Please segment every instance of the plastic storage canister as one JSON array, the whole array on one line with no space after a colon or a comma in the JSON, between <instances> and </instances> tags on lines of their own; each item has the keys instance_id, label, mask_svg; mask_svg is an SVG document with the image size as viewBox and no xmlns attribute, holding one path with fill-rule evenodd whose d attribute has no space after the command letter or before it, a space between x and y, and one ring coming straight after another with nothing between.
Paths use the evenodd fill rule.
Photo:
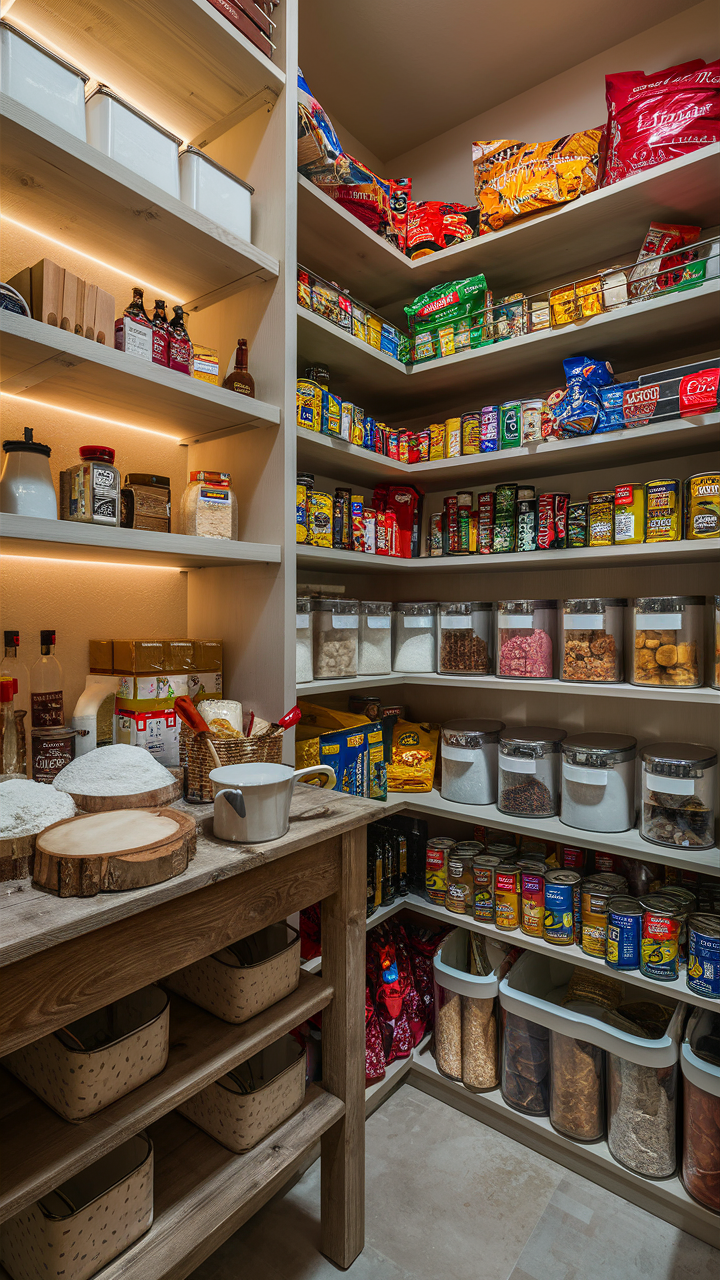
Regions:
<instances>
[{"instance_id":1,"label":"plastic storage canister","mask_svg":"<svg viewBox=\"0 0 720 1280\"><path fill-rule=\"evenodd\" d=\"M563 601L560 637L560 677L563 681L604 682L616 682L622 679L623 667L622 658L625 609L626 600L611 598L583 598Z\"/></svg>"},{"instance_id":2,"label":"plastic storage canister","mask_svg":"<svg viewBox=\"0 0 720 1280\"><path fill-rule=\"evenodd\" d=\"M179 183L180 199L198 212L232 232L241 239L251 242L251 198L254 193L253 187L221 166L202 151L188 144L179 154Z\"/></svg>"},{"instance_id":3,"label":"plastic storage canister","mask_svg":"<svg viewBox=\"0 0 720 1280\"><path fill-rule=\"evenodd\" d=\"M323 598L313 601L313 670L315 679L354 678L358 673L358 646L359 604L357 600L342 598Z\"/></svg>"},{"instance_id":4,"label":"plastic storage canister","mask_svg":"<svg viewBox=\"0 0 720 1280\"><path fill-rule=\"evenodd\" d=\"M635 769L636 739L628 735L586 732L567 737L562 745L563 757L562 772L561 821L567 826L598 832L619 832L633 828L635 817Z\"/></svg>"},{"instance_id":5,"label":"plastic storage canister","mask_svg":"<svg viewBox=\"0 0 720 1280\"><path fill-rule=\"evenodd\" d=\"M467 674L486 675L492 672L492 604L483 602L454 602L438 604L439 641L438 670L439 674Z\"/></svg>"},{"instance_id":6,"label":"plastic storage canister","mask_svg":"<svg viewBox=\"0 0 720 1280\"><path fill-rule=\"evenodd\" d=\"M681 1049L680 1063L683 1079L683 1134L681 1176L686 1190L696 1201L718 1213L720 1209L720 1057L716 1049L706 1047L716 1015L711 1010L697 1009L690 1015ZM705 1041L702 1058L697 1051L700 1041Z\"/></svg>"},{"instance_id":7,"label":"plastic storage canister","mask_svg":"<svg viewBox=\"0 0 720 1280\"><path fill-rule=\"evenodd\" d=\"M87 137L88 142L111 158L173 196L179 198L179 172L178 151L181 140L164 129L121 98L105 85L100 84L88 97L85 104Z\"/></svg>"},{"instance_id":8,"label":"plastic storage canister","mask_svg":"<svg viewBox=\"0 0 720 1280\"><path fill-rule=\"evenodd\" d=\"M553 653L557 613L555 601L546 600L499 601L497 616L497 673L500 677L549 679L553 677Z\"/></svg>"},{"instance_id":9,"label":"plastic storage canister","mask_svg":"<svg viewBox=\"0 0 720 1280\"><path fill-rule=\"evenodd\" d=\"M494 970L486 974L471 973L473 949L472 937L466 929L458 928L451 932L436 950L433 962L435 1009L435 1057L439 1073L463 1083L471 1091L481 1091L497 1088L499 1077L495 995L498 989L498 970L504 959L504 952L497 944L487 943L487 960Z\"/></svg>"},{"instance_id":10,"label":"plastic storage canister","mask_svg":"<svg viewBox=\"0 0 720 1280\"><path fill-rule=\"evenodd\" d=\"M498 749L498 810L509 815L524 817L550 817L558 814L560 798L561 744L566 735L565 731L554 728L529 726L525 728L507 730L501 734Z\"/></svg>"},{"instance_id":11,"label":"plastic storage canister","mask_svg":"<svg viewBox=\"0 0 720 1280\"><path fill-rule=\"evenodd\" d=\"M632 667L626 674L630 682L637 685L659 685L673 687L697 687L703 684L703 649L704 597L700 596L636 597L631 603L632 625Z\"/></svg>"},{"instance_id":12,"label":"plastic storage canister","mask_svg":"<svg viewBox=\"0 0 720 1280\"><path fill-rule=\"evenodd\" d=\"M433 602L403 602L395 604L393 616L393 671L404 673L436 673L436 621L437 605Z\"/></svg>"},{"instance_id":13,"label":"plastic storage canister","mask_svg":"<svg viewBox=\"0 0 720 1280\"><path fill-rule=\"evenodd\" d=\"M58 506L49 461L52 448L33 440L33 428L24 428L24 440L5 440L2 445L5 456L0 484L0 510L11 514L56 520L58 516Z\"/></svg>"},{"instance_id":14,"label":"plastic storage canister","mask_svg":"<svg viewBox=\"0 0 720 1280\"><path fill-rule=\"evenodd\" d=\"M709 747L691 743L655 743L642 749L642 800L640 834L648 842L672 848L712 848L714 833L714 802L716 786L717 754Z\"/></svg>"},{"instance_id":15,"label":"plastic storage canister","mask_svg":"<svg viewBox=\"0 0 720 1280\"><path fill-rule=\"evenodd\" d=\"M549 1057L549 1032L545 1027L501 1007L501 1044L502 1050L501 1091L503 1099L510 1107L530 1115L541 1116L548 1115L550 1062Z\"/></svg>"},{"instance_id":16,"label":"plastic storage canister","mask_svg":"<svg viewBox=\"0 0 720 1280\"><path fill-rule=\"evenodd\" d=\"M0 24L0 75L3 93L81 140L86 141L85 112L85 85L90 77L25 34L3 20Z\"/></svg>"},{"instance_id":17,"label":"plastic storage canister","mask_svg":"<svg viewBox=\"0 0 720 1280\"><path fill-rule=\"evenodd\" d=\"M296 683L300 684L312 681L313 677L313 638L311 622L311 597L301 597L296 600Z\"/></svg>"},{"instance_id":18,"label":"plastic storage canister","mask_svg":"<svg viewBox=\"0 0 720 1280\"><path fill-rule=\"evenodd\" d=\"M498 736L505 727L503 722L495 720L458 720L449 722L441 728L442 783L440 795L447 800L475 805L494 804L497 798Z\"/></svg>"},{"instance_id":19,"label":"plastic storage canister","mask_svg":"<svg viewBox=\"0 0 720 1280\"><path fill-rule=\"evenodd\" d=\"M383 601L360 601L358 671L358 675L384 675L391 673L391 623L392 603Z\"/></svg>"}]
</instances>

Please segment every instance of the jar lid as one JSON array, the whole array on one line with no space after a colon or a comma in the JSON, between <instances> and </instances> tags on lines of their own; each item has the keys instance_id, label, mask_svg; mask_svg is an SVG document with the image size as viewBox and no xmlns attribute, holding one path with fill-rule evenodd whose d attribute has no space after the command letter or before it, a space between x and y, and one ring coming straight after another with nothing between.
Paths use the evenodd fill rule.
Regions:
<instances>
[{"instance_id":1,"label":"jar lid","mask_svg":"<svg viewBox=\"0 0 720 1280\"><path fill-rule=\"evenodd\" d=\"M644 763L653 765L652 772L668 778L688 776L695 770L713 767L717 762L717 754L711 747L690 743L654 743L641 749L641 757Z\"/></svg>"},{"instance_id":2,"label":"jar lid","mask_svg":"<svg viewBox=\"0 0 720 1280\"><path fill-rule=\"evenodd\" d=\"M323 597L313 600L313 610L320 612L329 612L341 614L353 614L357 615L359 612L359 602L357 599Z\"/></svg>"},{"instance_id":3,"label":"jar lid","mask_svg":"<svg viewBox=\"0 0 720 1280\"><path fill-rule=\"evenodd\" d=\"M500 732L505 728L504 722L488 719L458 720L449 722L442 726L442 744L469 747L479 747L486 743L496 743Z\"/></svg>"},{"instance_id":4,"label":"jar lid","mask_svg":"<svg viewBox=\"0 0 720 1280\"><path fill-rule=\"evenodd\" d=\"M311 597L307 596L301 596L296 598L296 613L308 613L311 611L312 603Z\"/></svg>"},{"instance_id":5,"label":"jar lid","mask_svg":"<svg viewBox=\"0 0 720 1280\"><path fill-rule=\"evenodd\" d=\"M230 473L222 473L214 471L202 470L190 471L190 482L206 483L218 486L229 487L231 483L231 477Z\"/></svg>"},{"instance_id":6,"label":"jar lid","mask_svg":"<svg viewBox=\"0 0 720 1280\"><path fill-rule=\"evenodd\" d=\"M112 466L115 458L115 450L109 447L96 445L79 447L79 455L82 460L93 460L102 462Z\"/></svg>"},{"instance_id":7,"label":"jar lid","mask_svg":"<svg viewBox=\"0 0 720 1280\"><path fill-rule=\"evenodd\" d=\"M525 614L532 615L536 610L543 609L556 609L557 605L557 600L532 600L498 601L498 608L499 612L512 614Z\"/></svg>"},{"instance_id":8,"label":"jar lid","mask_svg":"<svg viewBox=\"0 0 720 1280\"><path fill-rule=\"evenodd\" d=\"M359 610L361 614L366 615L384 616L390 614L392 610L392 602L386 601L359 601Z\"/></svg>"},{"instance_id":9,"label":"jar lid","mask_svg":"<svg viewBox=\"0 0 720 1280\"><path fill-rule=\"evenodd\" d=\"M410 616L431 616L435 614L437 607L436 602L399 602L394 605L395 611L403 615Z\"/></svg>"},{"instance_id":10,"label":"jar lid","mask_svg":"<svg viewBox=\"0 0 720 1280\"><path fill-rule=\"evenodd\" d=\"M514 728L501 733L499 744L499 751L501 755L526 757L547 755L559 750L560 745L567 736L566 731L551 727L532 726L521 728Z\"/></svg>"},{"instance_id":11,"label":"jar lid","mask_svg":"<svg viewBox=\"0 0 720 1280\"><path fill-rule=\"evenodd\" d=\"M90 101L97 93L111 99L168 139L180 146L182 139L174 135L121 97L106 85L99 83L86 97L86 103Z\"/></svg>"},{"instance_id":12,"label":"jar lid","mask_svg":"<svg viewBox=\"0 0 720 1280\"><path fill-rule=\"evenodd\" d=\"M475 857L483 854L483 846L481 842L468 840L469 841L458 841L455 846L456 851L464 856L471 855Z\"/></svg>"},{"instance_id":13,"label":"jar lid","mask_svg":"<svg viewBox=\"0 0 720 1280\"><path fill-rule=\"evenodd\" d=\"M593 614L601 612L608 607L624 607L628 600L620 598L583 598L581 599L571 599L563 601L563 612L571 614Z\"/></svg>"},{"instance_id":14,"label":"jar lid","mask_svg":"<svg viewBox=\"0 0 720 1280\"><path fill-rule=\"evenodd\" d=\"M604 768L608 764L625 762L634 758L637 740L629 735L598 732L586 732L567 737L562 746L563 754L573 763L593 767Z\"/></svg>"},{"instance_id":15,"label":"jar lid","mask_svg":"<svg viewBox=\"0 0 720 1280\"><path fill-rule=\"evenodd\" d=\"M22 440L5 440L3 443L3 449L6 453L19 452L27 452L40 454L49 458L51 455L51 448L39 442L34 441L33 436L33 428L24 428L24 435Z\"/></svg>"},{"instance_id":16,"label":"jar lid","mask_svg":"<svg viewBox=\"0 0 720 1280\"><path fill-rule=\"evenodd\" d=\"M663 613L681 611L687 605L703 605L705 601L703 596L669 596L667 597L653 597L635 598L632 602L633 607L640 613Z\"/></svg>"},{"instance_id":17,"label":"jar lid","mask_svg":"<svg viewBox=\"0 0 720 1280\"><path fill-rule=\"evenodd\" d=\"M473 601L475 602L441 602L437 605L441 616L462 615L469 615L474 612L483 611L491 611L493 607L492 602Z\"/></svg>"}]
</instances>

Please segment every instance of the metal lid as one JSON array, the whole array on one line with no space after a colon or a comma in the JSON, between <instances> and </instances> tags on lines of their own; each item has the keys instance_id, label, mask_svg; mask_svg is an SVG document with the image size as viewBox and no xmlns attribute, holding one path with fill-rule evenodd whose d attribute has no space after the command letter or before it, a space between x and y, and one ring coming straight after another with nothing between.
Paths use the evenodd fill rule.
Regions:
<instances>
[{"instance_id":1,"label":"metal lid","mask_svg":"<svg viewBox=\"0 0 720 1280\"><path fill-rule=\"evenodd\" d=\"M617 895L610 898L608 905L608 911L624 914L636 916L642 915L642 908L638 900L629 896Z\"/></svg>"},{"instance_id":2,"label":"metal lid","mask_svg":"<svg viewBox=\"0 0 720 1280\"><path fill-rule=\"evenodd\" d=\"M481 747L486 743L497 743L499 734L505 727L504 722L496 720L457 720L449 722L442 726L442 744L473 748Z\"/></svg>"},{"instance_id":3,"label":"metal lid","mask_svg":"<svg viewBox=\"0 0 720 1280\"><path fill-rule=\"evenodd\" d=\"M605 768L610 764L625 762L633 759L636 753L637 739L628 735L598 732L582 732L566 738L562 745L563 754L573 763L591 767Z\"/></svg>"},{"instance_id":4,"label":"metal lid","mask_svg":"<svg viewBox=\"0 0 720 1280\"><path fill-rule=\"evenodd\" d=\"M360 601L359 604L360 613L368 615L389 615L392 610L392 602L386 601Z\"/></svg>"},{"instance_id":5,"label":"metal lid","mask_svg":"<svg viewBox=\"0 0 720 1280\"><path fill-rule=\"evenodd\" d=\"M296 598L296 613L308 613L311 611L312 603L311 597L307 596L301 596Z\"/></svg>"},{"instance_id":6,"label":"metal lid","mask_svg":"<svg viewBox=\"0 0 720 1280\"><path fill-rule=\"evenodd\" d=\"M52 59L58 64L82 79L85 85L91 77L35 40L25 33L4 20L0 20L0 28L6 29L12 34L23 40L47 57Z\"/></svg>"},{"instance_id":7,"label":"metal lid","mask_svg":"<svg viewBox=\"0 0 720 1280\"><path fill-rule=\"evenodd\" d=\"M567 736L566 731L555 728L535 726L507 730L500 735L499 748L500 755L531 758L552 754L560 749L560 745Z\"/></svg>"},{"instance_id":8,"label":"metal lid","mask_svg":"<svg viewBox=\"0 0 720 1280\"><path fill-rule=\"evenodd\" d=\"M403 615L412 616L430 616L435 614L437 607L436 602L397 602L394 606L395 611Z\"/></svg>"},{"instance_id":9,"label":"metal lid","mask_svg":"<svg viewBox=\"0 0 720 1280\"><path fill-rule=\"evenodd\" d=\"M670 596L666 597L644 597L632 599L632 606L641 613L665 613L682 611L685 606L692 605L702 605L706 602L704 596Z\"/></svg>"},{"instance_id":10,"label":"metal lid","mask_svg":"<svg viewBox=\"0 0 720 1280\"><path fill-rule=\"evenodd\" d=\"M456 844L457 851L465 854L472 853L474 857L483 853L483 845L477 841L468 840L466 841L458 841Z\"/></svg>"},{"instance_id":11,"label":"metal lid","mask_svg":"<svg viewBox=\"0 0 720 1280\"><path fill-rule=\"evenodd\" d=\"M657 892L644 896L639 899L640 906L645 910L658 914L666 915L672 918L677 918L683 914L682 906L678 902L662 892Z\"/></svg>"},{"instance_id":12,"label":"metal lid","mask_svg":"<svg viewBox=\"0 0 720 1280\"><path fill-rule=\"evenodd\" d=\"M322 597L313 600L312 606L315 611L322 612L329 612L343 614L359 614L359 601L356 599L351 599L343 597L336 598L328 597Z\"/></svg>"},{"instance_id":13,"label":"metal lid","mask_svg":"<svg viewBox=\"0 0 720 1280\"><path fill-rule=\"evenodd\" d=\"M213 167L239 185L246 189L250 194L254 194L254 188L244 180L240 178L223 167L201 150L188 144L180 150L179 155L181 157L186 154L196 155L201 157L204 162Z\"/></svg>"},{"instance_id":14,"label":"metal lid","mask_svg":"<svg viewBox=\"0 0 720 1280\"><path fill-rule=\"evenodd\" d=\"M483 611L491 611L493 607L492 602L474 601L476 602L439 602L438 607L440 614L445 616L454 615L469 615L474 612Z\"/></svg>"},{"instance_id":15,"label":"metal lid","mask_svg":"<svg viewBox=\"0 0 720 1280\"><path fill-rule=\"evenodd\" d=\"M555 884L575 885L580 883L581 877L578 872L562 869L564 870L548 870L546 873L546 883Z\"/></svg>"},{"instance_id":16,"label":"metal lid","mask_svg":"<svg viewBox=\"0 0 720 1280\"><path fill-rule=\"evenodd\" d=\"M99 83L86 97L86 104L97 94L111 98L140 119L175 143L179 146L183 140L177 137L122 98L107 86Z\"/></svg>"},{"instance_id":17,"label":"metal lid","mask_svg":"<svg viewBox=\"0 0 720 1280\"><path fill-rule=\"evenodd\" d=\"M498 602L498 608L499 612L512 614L531 614L540 609L557 609L557 600L544 600L540 599L534 600L525 600L507 600Z\"/></svg>"},{"instance_id":18,"label":"metal lid","mask_svg":"<svg viewBox=\"0 0 720 1280\"><path fill-rule=\"evenodd\" d=\"M710 747L692 743L654 743L641 749L641 758L644 764L653 765L651 772L668 778L693 776L695 771L711 767L717 763L717 753Z\"/></svg>"},{"instance_id":19,"label":"metal lid","mask_svg":"<svg viewBox=\"0 0 720 1280\"><path fill-rule=\"evenodd\" d=\"M491 868L493 868L500 864L501 860L499 857L489 854L482 854L477 856L473 860L473 866Z\"/></svg>"},{"instance_id":20,"label":"metal lid","mask_svg":"<svg viewBox=\"0 0 720 1280\"><path fill-rule=\"evenodd\" d=\"M583 598L581 599L571 599L563 601L563 612L573 614L594 614L603 612L606 607L624 607L628 600L620 598Z\"/></svg>"},{"instance_id":21,"label":"metal lid","mask_svg":"<svg viewBox=\"0 0 720 1280\"><path fill-rule=\"evenodd\" d=\"M711 913L696 913L694 912L689 915L687 923L688 929L692 929L696 932L715 938L720 938L720 915Z\"/></svg>"}]
</instances>

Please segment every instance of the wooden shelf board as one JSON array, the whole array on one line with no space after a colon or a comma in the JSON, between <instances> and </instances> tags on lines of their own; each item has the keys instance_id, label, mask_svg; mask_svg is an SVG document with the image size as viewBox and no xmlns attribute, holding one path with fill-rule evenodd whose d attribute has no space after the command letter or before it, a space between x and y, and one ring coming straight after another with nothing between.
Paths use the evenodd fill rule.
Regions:
<instances>
[{"instance_id":1,"label":"wooden shelf board","mask_svg":"<svg viewBox=\"0 0 720 1280\"><path fill-rule=\"evenodd\" d=\"M330 570L355 572L436 572L442 568L450 572L492 573L497 570L534 570L539 568L582 569L611 566L636 567L656 564L691 563L715 564L718 557L718 546L715 539L707 540L680 540L675 542L558 550L449 557L425 557L407 558L375 556L358 552L302 545L297 547L297 565L303 569L322 568Z\"/></svg>"},{"instance_id":2,"label":"wooden shelf board","mask_svg":"<svg viewBox=\"0 0 720 1280\"><path fill-rule=\"evenodd\" d=\"M4 1162L0 1174L0 1222L4 1221L211 1083L328 1005L334 993L330 982L302 973L299 986L294 992L241 1026L226 1023L175 995L171 997L169 1062L161 1073L102 1111L77 1124L67 1123L6 1071L2 1070Z\"/></svg>"},{"instance_id":3,"label":"wooden shelf board","mask_svg":"<svg viewBox=\"0 0 720 1280\"><path fill-rule=\"evenodd\" d=\"M229 430L241 431L281 421L278 407L223 389L46 324L5 311L0 312L0 392L116 422L160 432L184 444Z\"/></svg>"}]
</instances>

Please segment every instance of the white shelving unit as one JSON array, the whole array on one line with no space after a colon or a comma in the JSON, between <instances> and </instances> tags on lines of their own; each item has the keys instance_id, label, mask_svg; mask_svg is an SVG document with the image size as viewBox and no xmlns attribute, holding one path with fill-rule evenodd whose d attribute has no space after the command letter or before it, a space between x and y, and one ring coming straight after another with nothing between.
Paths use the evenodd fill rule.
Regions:
<instances>
[{"instance_id":1,"label":"white shelving unit","mask_svg":"<svg viewBox=\"0 0 720 1280\"><path fill-rule=\"evenodd\" d=\"M436 674L419 675L392 674L380 676L368 676L331 680L317 680L298 685L298 696L308 697L315 694L372 690L378 687L392 686L401 689L420 686L463 688L469 691L516 692L526 695L542 693L575 696L579 695L644 700L677 704L692 703L713 706L720 710L720 691L712 688L700 688L642 687L623 682L615 684L563 681L558 679L530 680L490 676L463 676Z\"/></svg>"},{"instance_id":2,"label":"white shelving unit","mask_svg":"<svg viewBox=\"0 0 720 1280\"><path fill-rule=\"evenodd\" d=\"M717 548L712 541L680 541L666 543L638 544L539 551L528 553L500 553L483 556L423 557L408 559L396 557L372 556L358 552L302 545L297 550L297 563L302 569L315 567L343 571L424 574L429 571L435 574L444 569L454 573L491 573L499 570L524 571L542 569L590 569L614 566L633 568L660 565L701 563L709 567L717 565Z\"/></svg>"}]
</instances>

